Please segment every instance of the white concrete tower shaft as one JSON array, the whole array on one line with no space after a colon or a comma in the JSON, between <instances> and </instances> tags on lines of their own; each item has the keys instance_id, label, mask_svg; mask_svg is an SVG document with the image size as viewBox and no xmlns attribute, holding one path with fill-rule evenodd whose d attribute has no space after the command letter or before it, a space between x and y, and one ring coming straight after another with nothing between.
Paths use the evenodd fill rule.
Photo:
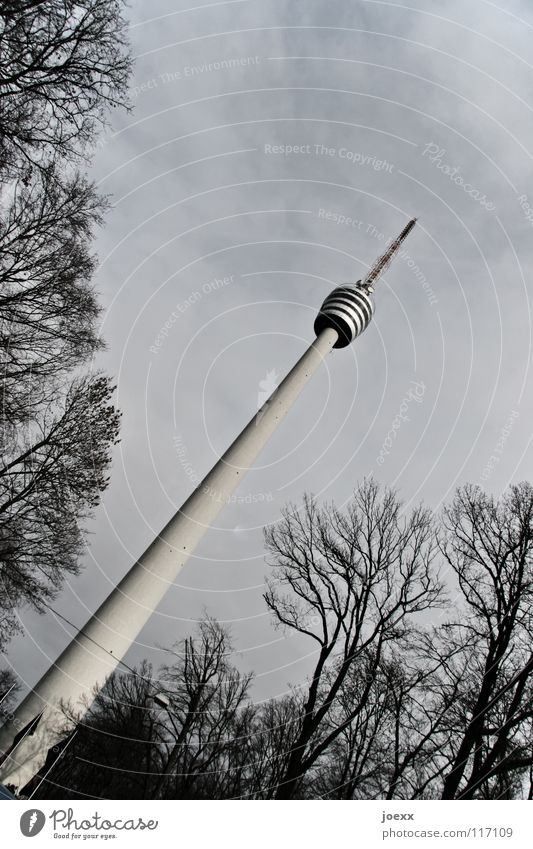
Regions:
<instances>
[{"instance_id":1,"label":"white concrete tower shaft","mask_svg":"<svg viewBox=\"0 0 533 849\"><path fill-rule=\"evenodd\" d=\"M60 702L69 702L79 709L83 699L91 701L96 687L101 687L131 646L215 518L239 484L274 431L290 409L311 377L338 340L338 333L334 328L326 326L263 406L169 522L58 658L16 710L11 719L0 731L0 752L10 752L0 767L0 782L21 790L42 767L49 749L64 738L64 717L60 708ZM18 734L41 715L33 733L24 735L12 746Z\"/></svg>"},{"instance_id":2,"label":"white concrete tower shaft","mask_svg":"<svg viewBox=\"0 0 533 849\"><path fill-rule=\"evenodd\" d=\"M374 307L371 295L375 282L416 222L413 218L372 268L363 282L338 287L324 300L314 325L317 338L267 401L170 521L19 706L0 731L0 749L3 759L0 765L0 782L21 792L44 765L48 751L65 737L62 703L68 703L82 712L84 703L91 702L95 691L116 668L211 524L252 465L274 431L290 409L327 354L334 348L345 347L365 330L373 317Z\"/></svg>"}]
</instances>

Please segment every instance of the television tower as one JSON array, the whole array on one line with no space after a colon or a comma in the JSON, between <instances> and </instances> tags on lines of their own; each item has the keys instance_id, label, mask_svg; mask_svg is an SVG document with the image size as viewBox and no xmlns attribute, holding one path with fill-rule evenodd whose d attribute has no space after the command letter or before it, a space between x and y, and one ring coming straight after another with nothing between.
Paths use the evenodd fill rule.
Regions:
<instances>
[{"instance_id":1,"label":"television tower","mask_svg":"<svg viewBox=\"0 0 533 849\"><path fill-rule=\"evenodd\" d=\"M366 329L374 313L373 286L417 221L412 219L376 262L362 281L335 288L323 303L314 324L316 339L249 423L143 554L16 709L0 731L0 782L22 795L29 793L34 778L44 766L51 749L65 739L65 719L61 709L62 704L69 704L82 712L93 699L95 692L113 672L151 616L189 557L281 421L286 415L309 380L332 349L345 347Z\"/></svg>"}]
</instances>

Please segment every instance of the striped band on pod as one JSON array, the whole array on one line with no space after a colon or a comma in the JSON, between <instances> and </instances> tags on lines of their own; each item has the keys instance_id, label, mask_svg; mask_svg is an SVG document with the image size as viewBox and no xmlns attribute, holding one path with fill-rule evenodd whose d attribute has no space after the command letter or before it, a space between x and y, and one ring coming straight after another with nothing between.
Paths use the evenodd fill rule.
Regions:
<instances>
[{"instance_id":1,"label":"striped band on pod","mask_svg":"<svg viewBox=\"0 0 533 849\"><path fill-rule=\"evenodd\" d=\"M314 324L314 330L317 336L326 328L330 327L338 331L338 339L334 346L336 348L346 347L366 329L374 314L375 306L371 296L372 288L359 283L337 287L330 293L323 303Z\"/></svg>"}]
</instances>

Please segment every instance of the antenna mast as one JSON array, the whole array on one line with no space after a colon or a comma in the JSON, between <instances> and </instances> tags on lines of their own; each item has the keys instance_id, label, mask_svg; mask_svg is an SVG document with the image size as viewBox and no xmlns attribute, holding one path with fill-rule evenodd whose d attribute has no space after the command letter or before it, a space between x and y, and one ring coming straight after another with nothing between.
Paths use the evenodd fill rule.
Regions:
<instances>
[{"instance_id":1,"label":"antenna mast","mask_svg":"<svg viewBox=\"0 0 533 849\"><path fill-rule=\"evenodd\" d=\"M417 218L412 218L397 238L393 240L387 249L376 261L369 271L360 285L368 291L373 291L374 284L378 278L389 265L393 257L407 236L415 225Z\"/></svg>"}]
</instances>

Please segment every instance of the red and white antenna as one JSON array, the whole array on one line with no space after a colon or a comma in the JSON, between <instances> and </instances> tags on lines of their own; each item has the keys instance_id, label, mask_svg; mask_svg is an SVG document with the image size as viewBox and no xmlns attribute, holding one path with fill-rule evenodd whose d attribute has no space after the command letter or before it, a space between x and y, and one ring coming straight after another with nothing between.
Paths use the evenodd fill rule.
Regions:
<instances>
[{"instance_id":1,"label":"red and white antenna","mask_svg":"<svg viewBox=\"0 0 533 849\"><path fill-rule=\"evenodd\" d=\"M369 271L360 285L368 291L372 291L374 284L378 278L389 265L400 246L410 232L416 224L417 218L412 218L396 239L392 241L385 252L378 258Z\"/></svg>"}]
</instances>

